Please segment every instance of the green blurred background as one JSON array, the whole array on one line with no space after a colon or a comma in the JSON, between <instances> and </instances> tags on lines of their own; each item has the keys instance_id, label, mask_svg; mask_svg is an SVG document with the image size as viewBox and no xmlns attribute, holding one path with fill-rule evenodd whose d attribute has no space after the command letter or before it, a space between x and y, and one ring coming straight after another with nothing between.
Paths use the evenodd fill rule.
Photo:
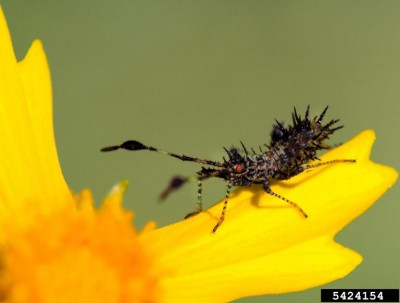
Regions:
<instances>
[{"instance_id":1,"label":"green blurred background","mask_svg":"<svg viewBox=\"0 0 400 303\"><path fill-rule=\"evenodd\" d=\"M125 206L135 211L135 225L140 229L148 220L155 220L161 226L180 220L195 207L197 191L195 184L186 187L161 205L157 197L174 174L192 175L200 168L196 165L145 152L135 154L126 152L103 154L98 151L100 147L132 139L179 153L218 160L223 156L222 146L237 145L240 139L252 147L267 142L273 118L289 121L293 105L303 112L309 103L313 114L318 114L327 105L331 106L327 118L339 118L347 126L333 137L332 143L344 142L366 128L373 128L378 136L372 155L374 161L399 168L400 60L400 1L97 1L3 0L2 5L9 23L17 57L22 59L34 37L43 41L50 65L53 80L55 133L62 169L71 188L77 192L87 187L93 190L97 205L117 181L128 178L130 187L125 197ZM365 260L355 271L345 278L325 286L332 288L396 288L400 287L399 190L397 184L380 201L338 235L337 240L362 254ZM308 291L285 295L242 299L237 302L319 302L319 287ZM207 207L225 195L224 182L211 180L204 185L204 200Z\"/></svg>"}]
</instances>

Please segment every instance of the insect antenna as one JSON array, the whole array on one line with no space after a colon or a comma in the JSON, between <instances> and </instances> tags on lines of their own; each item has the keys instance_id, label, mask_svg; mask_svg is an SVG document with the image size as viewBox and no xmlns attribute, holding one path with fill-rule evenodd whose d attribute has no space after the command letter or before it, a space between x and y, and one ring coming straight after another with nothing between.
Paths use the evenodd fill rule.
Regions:
<instances>
[{"instance_id":1,"label":"insect antenna","mask_svg":"<svg viewBox=\"0 0 400 303\"><path fill-rule=\"evenodd\" d=\"M180 155L170 152L165 151L161 149L146 145L138 141L134 140L124 141L121 145L108 146L101 149L102 152L106 152L113 151L120 149L130 150L128 151L146 150L156 152L169 156L179 159L179 160L199 163L219 167L223 165L218 162L209 160L201 159L184 155Z\"/></svg>"}]
</instances>

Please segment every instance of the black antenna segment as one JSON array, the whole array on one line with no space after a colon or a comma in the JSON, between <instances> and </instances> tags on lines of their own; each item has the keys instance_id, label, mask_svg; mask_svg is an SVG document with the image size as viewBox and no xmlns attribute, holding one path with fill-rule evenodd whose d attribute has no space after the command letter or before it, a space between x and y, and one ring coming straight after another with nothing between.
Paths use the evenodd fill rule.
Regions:
<instances>
[{"instance_id":1,"label":"black antenna segment","mask_svg":"<svg viewBox=\"0 0 400 303\"><path fill-rule=\"evenodd\" d=\"M184 155L180 155L173 153L157 148L150 146L145 145L138 141L134 140L124 141L121 145L108 146L101 149L102 152L114 151L119 149L123 149L131 151L143 150L147 150L160 153L169 156L179 159L179 160L199 163L218 167L222 167L222 164L218 162L209 160L201 159Z\"/></svg>"}]
</instances>

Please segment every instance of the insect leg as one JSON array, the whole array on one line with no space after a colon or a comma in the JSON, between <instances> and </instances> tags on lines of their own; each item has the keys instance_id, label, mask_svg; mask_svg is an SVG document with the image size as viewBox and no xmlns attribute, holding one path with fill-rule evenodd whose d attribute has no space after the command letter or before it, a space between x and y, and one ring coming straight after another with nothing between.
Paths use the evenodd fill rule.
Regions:
<instances>
[{"instance_id":1,"label":"insect leg","mask_svg":"<svg viewBox=\"0 0 400 303\"><path fill-rule=\"evenodd\" d=\"M200 179L198 179L198 197L197 208L197 212L201 212L202 210L202 180Z\"/></svg>"},{"instance_id":2,"label":"insect leg","mask_svg":"<svg viewBox=\"0 0 400 303\"><path fill-rule=\"evenodd\" d=\"M202 180L199 174L198 180L197 178L198 184L198 196L197 209L194 211L188 214L184 217L186 219L193 216L199 214L201 211L202 213Z\"/></svg>"},{"instance_id":3,"label":"insect leg","mask_svg":"<svg viewBox=\"0 0 400 303\"><path fill-rule=\"evenodd\" d=\"M222 211L218 222L213 229L212 232L215 233L216 231L223 222L225 218L225 213L227 208L228 200L230 192L232 186L229 182L227 185L227 189L225 198Z\"/></svg>"},{"instance_id":4,"label":"insect leg","mask_svg":"<svg viewBox=\"0 0 400 303\"><path fill-rule=\"evenodd\" d=\"M334 164L337 163L354 163L357 161L354 159L334 159L336 160L324 161L326 162L321 162L314 164L307 164L300 167L301 172L309 169L316 168L321 166Z\"/></svg>"},{"instance_id":5,"label":"insect leg","mask_svg":"<svg viewBox=\"0 0 400 303\"><path fill-rule=\"evenodd\" d=\"M293 207L298 211L299 211L304 218L307 218L308 216L301 207L294 202L272 191L273 190L269 187L269 183L267 182L266 181L263 185L264 190L269 194L284 201L289 204Z\"/></svg>"}]
</instances>

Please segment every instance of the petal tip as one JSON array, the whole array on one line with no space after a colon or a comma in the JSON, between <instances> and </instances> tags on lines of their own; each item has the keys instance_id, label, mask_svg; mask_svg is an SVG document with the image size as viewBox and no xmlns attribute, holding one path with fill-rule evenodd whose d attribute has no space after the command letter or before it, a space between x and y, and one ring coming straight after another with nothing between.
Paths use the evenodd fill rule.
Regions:
<instances>
[{"instance_id":1,"label":"petal tip","mask_svg":"<svg viewBox=\"0 0 400 303\"><path fill-rule=\"evenodd\" d=\"M372 149L372 147L376 139L376 135L375 131L371 129L368 129L363 131L351 140L355 142L359 147L358 152L359 153L358 158L361 159L366 159L366 160L370 158L370 154Z\"/></svg>"},{"instance_id":2,"label":"petal tip","mask_svg":"<svg viewBox=\"0 0 400 303\"><path fill-rule=\"evenodd\" d=\"M125 192L128 187L129 182L126 180L122 180L121 182L115 185L114 185L109 194L109 196L113 196L117 195L122 194Z\"/></svg>"}]
</instances>

